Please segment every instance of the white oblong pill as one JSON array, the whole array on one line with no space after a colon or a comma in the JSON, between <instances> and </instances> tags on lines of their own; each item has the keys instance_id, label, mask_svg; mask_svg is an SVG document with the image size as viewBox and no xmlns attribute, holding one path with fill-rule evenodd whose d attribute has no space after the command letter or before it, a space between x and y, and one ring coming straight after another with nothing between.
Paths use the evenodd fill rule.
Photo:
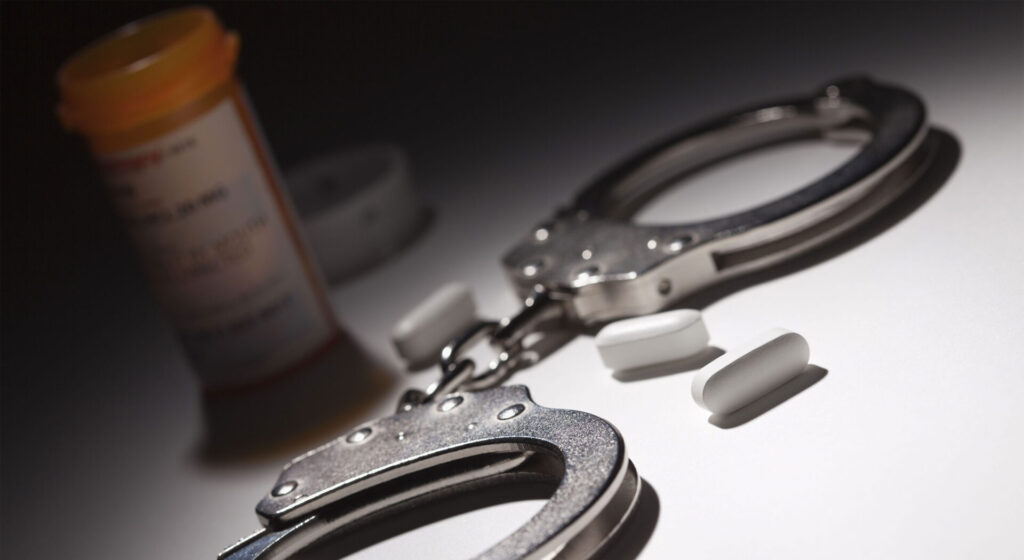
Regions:
<instances>
[{"instance_id":1,"label":"white oblong pill","mask_svg":"<svg viewBox=\"0 0 1024 560\"><path fill-rule=\"evenodd\" d=\"M727 352L702 368L694 378L691 389L694 400L702 407L716 414L728 414L754 401L802 372L809 363L809 347L807 341L800 334L777 328L766 332L735 349Z\"/></svg>"},{"instance_id":2,"label":"white oblong pill","mask_svg":"<svg viewBox=\"0 0 1024 560\"><path fill-rule=\"evenodd\" d=\"M608 368L620 371L680 360L696 355L708 346L709 336L698 310L682 309L617 321L602 328L596 336L595 341L602 361Z\"/></svg>"},{"instance_id":3,"label":"white oblong pill","mask_svg":"<svg viewBox=\"0 0 1024 560\"><path fill-rule=\"evenodd\" d=\"M449 283L435 291L398 321L392 331L392 341L398 354L411 365L416 367L436 361L442 348L454 338L462 333L477 321L476 305L471 290L462 283Z\"/></svg>"}]
</instances>

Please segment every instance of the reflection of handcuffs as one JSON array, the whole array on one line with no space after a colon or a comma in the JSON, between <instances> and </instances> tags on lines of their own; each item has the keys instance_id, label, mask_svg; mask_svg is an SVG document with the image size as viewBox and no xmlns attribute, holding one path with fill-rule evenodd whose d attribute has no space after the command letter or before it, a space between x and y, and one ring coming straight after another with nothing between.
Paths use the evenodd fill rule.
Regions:
<instances>
[{"instance_id":1,"label":"reflection of handcuffs","mask_svg":"<svg viewBox=\"0 0 1024 560\"><path fill-rule=\"evenodd\" d=\"M395 415L375 420L289 463L274 488L256 507L265 528L222 553L222 560L287 558L361 520L452 495L462 489L532 477L558 484L548 503L521 528L481 554L481 558L577 558L591 556L605 544L628 517L640 492L640 483L617 429L589 413L539 407L522 386L499 387L515 370L535 363L540 345L530 340L556 329L576 331L610 320L660 311L697 290L733 276L775 264L823 243L884 208L919 177L933 153L923 144L927 131L923 102L905 90L860 79L833 83L810 97L744 111L679 134L635 156L602 177L505 255L503 262L525 304L519 314L497 322L481 322L447 345L441 356L442 378L425 391L407 391ZM808 138L866 141L857 155L826 176L782 198L730 216L671 226L638 226L627 221L646 201L684 175L734 155L775 143ZM497 353L484 372L478 374L466 350L486 340Z\"/></svg>"}]
</instances>

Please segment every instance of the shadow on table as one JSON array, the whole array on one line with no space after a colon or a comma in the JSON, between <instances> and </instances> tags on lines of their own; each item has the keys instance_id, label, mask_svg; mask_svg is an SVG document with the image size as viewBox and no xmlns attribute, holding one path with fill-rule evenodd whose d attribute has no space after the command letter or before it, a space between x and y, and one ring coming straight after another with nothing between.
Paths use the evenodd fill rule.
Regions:
<instances>
[{"instance_id":1,"label":"shadow on table","mask_svg":"<svg viewBox=\"0 0 1024 560\"><path fill-rule=\"evenodd\" d=\"M201 465L231 467L242 463L296 455L333 438L368 416L388 394L396 376L377 363L350 337L343 333L341 340L322 356L300 370L251 389L224 395L202 395L201 400L204 431L195 449L194 458Z\"/></svg>"},{"instance_id":2,"label":"shadow on table","mask_svg":"<svg viewBox=\"0 0 1024 560\"><path fill-rule=\"evenodd\" d=\"M709 346L696 355L679 360L642 367L623 370L617 370L613 372L613 377L622 382L629 382L642 381L659 377L698 370L726 352L722 349L714 346Z\"/></svg>"},{"instance_id":3,"label":"shadow on table","mask_svg":"<svg viewBox=\"0 0 1024 560\"><path fill-rule=\"evenodd\" d=\"M634 510L614 537L593 559L598 560L634 559L638 557L648 542L656 526L660 513L660 501L657 493L651 484L645 479L641 479L641 489Z\"/></svg>"},{"instance_id":4,"label":"shadow on table","mask_svg":"<svg viewBox=\"0 0 1024 560\"><path fill-rule=\"evenodd\" d=\"M927 163L912 185L892 202L872 216L843 234L805 253L765 269L736 277L704 289L679 301L675 308L703 309L731 294L753 285L770 281L805 269L838 256L865 243L886 231L919 209L944 185L958 165L961 155L961 148L957 139L949 132L933 127L928 132L921 146L913 157L924 157Z\"/></svg>"},{"instance_id":5,"label":"shadow on table","mask_svg":"<svg viewBox=\"0 0 1024 560\"><path fill-rule=\"evenodd\" d=\"M827 370L815 365L809 365L800 374L753 402L733 412L726 414L713 414L708 418L709 423L723 429L731 429L747 423L757 418L813 385L826 376Z\"/></svg>"},{"instance_id":6,"label":"shadow on table","mask_svg":"<svg viewBox=\"0 0 1024 560\"><path fill-rule=\"evenodd\" d=\"M923 206L948 181L961 159L961 147L959 141L947 130L932 127L928 132L920 147L908 160L908 165L915 158L924 162L919 175L913 178L913 184L893 201L868 219L835 238L807 252L762 270L738 276L701 290L677 302L672 308L703 309L730 295L753 285L773 280L808 268L838 256L865 243L888 230ZM750 405L728 415L712 415L708 422L724 429L734 428L753 420L824 378L828 370L811 365L795 378ZM721 349L710 347L705 353L684 363L661 364L634 370L616 372L612 375L621 382L639 381L693 370L702 367L721 354Z\"/></svg>"}]
</instances>

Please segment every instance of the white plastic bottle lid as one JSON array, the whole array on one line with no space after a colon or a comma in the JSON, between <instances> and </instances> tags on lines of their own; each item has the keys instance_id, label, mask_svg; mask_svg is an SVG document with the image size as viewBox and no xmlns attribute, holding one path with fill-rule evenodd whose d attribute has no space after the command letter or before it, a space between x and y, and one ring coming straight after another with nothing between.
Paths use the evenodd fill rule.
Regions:
<instances>
[{"instance_id":1,"label":"white plastic bottle lid","mask_svg":"<svg viewBox=\"0 0 1024 560\"><path fill-rule=\"evenodd\" d=\"M391 255L409 242L423 226L426 215L414 191L409 162L403 151L395 145L374 145L361 148L334 153L307 163L289 173L286 181L305 230L307 240L329 282L337 282Z\"/></svg>"}]
</instances>

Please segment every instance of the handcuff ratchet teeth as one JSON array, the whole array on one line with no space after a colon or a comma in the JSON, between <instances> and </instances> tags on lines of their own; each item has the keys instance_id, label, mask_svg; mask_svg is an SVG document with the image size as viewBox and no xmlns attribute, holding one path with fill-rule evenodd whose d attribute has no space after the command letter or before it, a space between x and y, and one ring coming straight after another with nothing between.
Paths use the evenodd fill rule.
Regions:
<instances>
[{"instance_id":1,"label":"handcuff ratchet teeth","mask_svg":"<svg viewBox=\"0 0 1024 560\"><path fill-rule=\"evenodd\" d=\"M407 391L394 415L378 419L287 464L273 490L256 507L265 528L222 553L221 560L267 560L293 557L316 543L370 519L458 493L462 489L531 478L558 486L545 506L522 527L481 554L479 558L587 558L600 549L633 511L641 485L617 429L598 417L581 412L541 408L533 402L524 386L499 386L516 370L534 363L528 337L558 329L576 332L610 320L660 311L710 284L776 264L824 243L883 209L919 178L934 154L921 146L928 132L923 102L910 91L861 78L832 83L809 97L761 106L687 130L643 151L599 178L567 207L538 227L503 257L503 265L525 305L518 314L500 321L482 321L451 342L440 355L441 378L425 391ZM675 225L636 225L629 219L650 199L685 175L729 157L778 142L815 138L864 141L858 153L831 173L790 194L754 208L724 217ZM489 342L497 356L479 375L466 350L481 342Z\"/></svg>"}]
</instances>

